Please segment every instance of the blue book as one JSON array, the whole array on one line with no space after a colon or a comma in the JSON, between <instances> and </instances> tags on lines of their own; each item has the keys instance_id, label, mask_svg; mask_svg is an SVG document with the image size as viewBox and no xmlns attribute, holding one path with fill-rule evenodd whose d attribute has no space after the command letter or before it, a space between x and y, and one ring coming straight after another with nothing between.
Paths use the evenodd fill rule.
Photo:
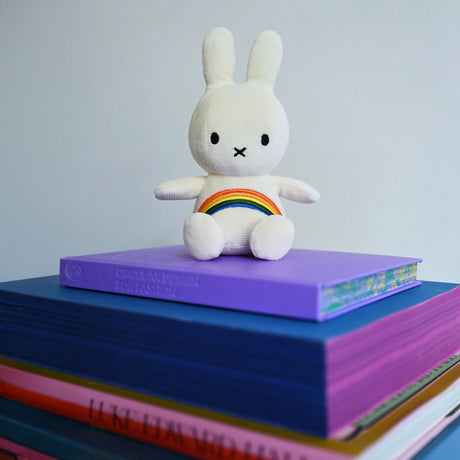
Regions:
<instances>
[{"instance_id":1,"label":"blue book","mask_svg":"<svg viewBox=\"0 0 460 460\"><path fill-rule=\"evenodd\" d=\"M74 289L59 285L57 276L0 283L0 354L34 364L205 409L321 436L330 435L348 425L384 400L393 395L460 349L460 288L450 283L424 282L419 286L321 324L300 320L261 315L187 304Z\"/></svg>"},{"instance_id":2,"label":"blue book","mask_svg":"<svg viewBox=\"0 0 460 460\"><path fill-rule=\"evenodd\" d=\"M0 397L0 446L2 438L50 457L63 460L106 459L147 460L157 459L166 460L184 460L188 457L151 445L139 442L123 437L68 419L15 402ZM0 458L9 458L1 455L3 451L0 447ZM11 454L15 453L8 449Z\"/></svg>"}]
</instances>

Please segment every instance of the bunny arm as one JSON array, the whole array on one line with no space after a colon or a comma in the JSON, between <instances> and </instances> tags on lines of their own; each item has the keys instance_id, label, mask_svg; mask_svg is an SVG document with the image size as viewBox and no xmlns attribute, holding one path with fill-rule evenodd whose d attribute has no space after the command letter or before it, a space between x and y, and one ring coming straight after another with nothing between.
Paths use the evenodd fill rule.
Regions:
<instances>
[{"instance_id":1,"label":"bunny arm","mask_svg":"<svg viewBox=\"0 0 460 460\"><path fill-rule=\"evenodd\" d=\"M290 200L303 203L312 203L318 201L320 197L320 193L315 189L311 186L299 180L294 179L285 177L276 176L272 176L272 178L275 182L278 188L279 195Z\"/></svg>"},{"instance_id":2,"label":"bunny arm","mask_svg":"<svg viewBox=\"0 0 460 460\"><path fill-rule=\"evenodd\" d=\"M161 183L155 190L155 195L157 199L164 200L176 200L197 199L205 182L205 176L192 176L173 180Z\"/></svg>"}]
</instances>

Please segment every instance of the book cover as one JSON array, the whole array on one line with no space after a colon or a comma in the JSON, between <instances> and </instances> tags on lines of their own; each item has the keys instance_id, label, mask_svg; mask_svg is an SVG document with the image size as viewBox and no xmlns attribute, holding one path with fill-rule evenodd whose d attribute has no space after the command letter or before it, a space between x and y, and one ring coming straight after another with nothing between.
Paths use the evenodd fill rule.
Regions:
<instances>
[{"instance_id":1,"label":"book cover","mask_svg":"<svg viewBox=\"0 0 460 460\"><path fill-rule=\"evenodd\" d=\"M0 353L5 356L52 368L79 376L210 410L320 436L331 435L401 390L460 349L460 288L453 284L429 282L320 324L307 321L204 307L192 306L185 304L60 287L56 276L0 284Z\"/></svg>"},{"instance_id":2,"label":"book cover","mask_svg":"<svg viewBox=\"0 0 460 460\"><path fill-rule=\"evenodd\" d=\"M355 430L344 439L327 440L223 416L219 414L204 414L196 408L185 408L183 413L178 406L166 401L159 401L140 393L126 392L120 389L0 357L0 396L4 397L108 430L119 434L207 460L219 460L226 458L247 460L267 458L303 458L336 460L350 458L404 458L413 455L457 417L452 412L460 396L460 355L456 354L424 376L405 390L404 395L384 404L389 410L382 415L382 408L367 415L368 422L355 425Z\"/></svg>"},{"instance_id":3,"label":"book cover","mask_svg":"<svg viewBox=\"0 0 460 460\"><path fill-rule=\"evenodd\" d=\"M421 259L376 255L295 249L291 250L286 257L279 261L266 262L249 256L224 256L208 261L198 261L192 258L183 246L173 246L63 258L60 264L60 283L67 286L145 297L183 302L260 313L322 321L339 315L419 284L416 278L417 266Z\"/></svg>"}]
</instances>

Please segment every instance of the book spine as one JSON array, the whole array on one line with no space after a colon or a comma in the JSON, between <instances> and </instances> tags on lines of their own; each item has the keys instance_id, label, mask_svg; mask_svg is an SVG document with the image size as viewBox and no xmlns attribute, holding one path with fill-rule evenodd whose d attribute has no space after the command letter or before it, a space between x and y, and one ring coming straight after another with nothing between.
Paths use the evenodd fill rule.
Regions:
<instances>
[{"instance_id":1,"label":"book spine","mask_svg":"<svg viewBox=\"0 0 460 460\"><path fill-rule=\"evenodd\" d=\"M201 273L179 269L168 269L140 266L132 266L122 263L112 264L74 258L65 258L60 261L59 283L67 286L142 297L189 303L228 309L316 320L319 314L319 294L318 287L265 279L247 279L243 277L217 276L210 272ZM235 298L235 283L237 283L240 295Z\"/></svg>"},{"instance_id":2,"label":"book spine","mask_svg":"<svg viewBox=\"0 0 460 460\"><path fill-rule=\"evenodd\" d=\"M297 442L191 415L58 380L1 365L0 370L0 396L122 435L138 440L206 460L274 460L279 459L300 460L344 460L353 458L346 454L315 446Z\"/></svg>"}]
</instances>

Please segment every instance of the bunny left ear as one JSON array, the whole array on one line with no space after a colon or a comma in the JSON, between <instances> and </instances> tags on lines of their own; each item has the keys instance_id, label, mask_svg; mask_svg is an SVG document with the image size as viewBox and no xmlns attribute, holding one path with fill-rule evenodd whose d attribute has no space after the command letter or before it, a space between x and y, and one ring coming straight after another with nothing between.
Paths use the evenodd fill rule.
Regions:
<instances>
[{"instance_id":1,"label":"bunny left ear","mask_svg":"<svg viewBox=\"0 0 460 460\"><path fill-rule=\"evenodd\" d=\"M230 31L222 27L215 27L208 35L204 41L202 50L203 70L206 83L208 88L225 83L229 83L233 82L233 74L235 62L235 56L233 36Z\"/></svg>"},{"instance_id":2,"label":"bunny left ear","mask_svg":"<svg viewBox=\"0 0 460 460\"><path fill-rule=\"evenodd\" d=\"M246 79L248 81L255 81L273 87L280 67L282 56L282 44L280 36L274 31L268 30L260 33L256 39L251 50Z\"/></svg>"}]
</instances>

